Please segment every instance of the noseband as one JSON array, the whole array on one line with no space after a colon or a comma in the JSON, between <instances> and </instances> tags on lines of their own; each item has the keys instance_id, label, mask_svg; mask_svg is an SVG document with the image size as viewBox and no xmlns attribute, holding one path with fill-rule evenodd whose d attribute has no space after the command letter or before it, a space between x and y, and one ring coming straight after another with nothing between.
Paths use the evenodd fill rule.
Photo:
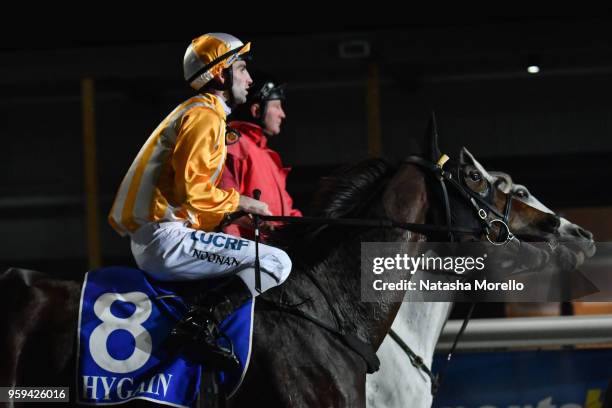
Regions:
<instances>
[{"instance_id":1,"label":"noseband","mask_svg":"<svg viewBox=\"0 0 612 408\"><path fill-rule=\"evenodd\" d=\"M465 187L457 180L456 181L451 172L443 169L444 164L449 160L448 155L442 155L436 164L417 156L410 156L403 161L404 163L413 164L430 171L439 182L442 190L447 231L451 242L455 242L455 230L452 226L450 198L448 194L447 183L455 189L471 206L475 212L481 226L481 231L490 243L496 246L502 246L517 238L510 232L509 219L512 204L513 192L508 192L503 214L499 212L495 206L486 201L476 193ZM504 240L491 239L492 230L497 223L500 230L498 237L504 237ZM456 174L460 174L459 168Z\"/></svg>"}]
</instances>

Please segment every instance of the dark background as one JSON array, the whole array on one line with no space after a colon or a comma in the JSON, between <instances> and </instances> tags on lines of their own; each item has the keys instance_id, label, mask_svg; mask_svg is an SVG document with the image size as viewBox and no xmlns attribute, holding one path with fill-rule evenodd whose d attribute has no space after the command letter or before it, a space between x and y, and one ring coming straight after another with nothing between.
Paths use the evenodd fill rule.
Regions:
<instances>
[{"instance_id":1,"label":"dark background","mask_svg":"<svg viewBox=\"0 0 612 408\"><path fill-rule=\"evenodd\" d=\"M424 134L430 110L436 109L443 150L455 158L461 146L467 146L488 169L507 171L548 206L595 231L597 241L612 237L608 210L612 202L609 184L612 168L612 14L606 11L584 10L540 14L529 10L490 14L417 13L400 15L389 8L367 18L336 17L297 8L289 11L300 20L261 12L240 20L225 9L214 23L202 23L207 17L186 10L162 12L156 17L128 17L111 10L91 9L96 21L79 18L33 20L16 30L3 28L0 50L0 108L2 147L0 166L0 266L22 266L60 274L81 274L87 270L81 79L89 77L95 81L95 106L102 251L104 264L132 264L128 241L115 234L105 221L117 186L143 142L170 110L191 94L182 77L182 57L190 39L206 32L225 31L253 44L253 68L266 71L288 84L287 118L281 135L269 142L293 168L288 184L298 206L307 210L317 179L342 164L368 157L367 86L369 67L376 66L379 70L382 153L393 162L410 153L410 139ZM361 58L342 58L340 48L356 41L369 46L370 54ZM529 61L537 61L542 71L537 76L525 72Z\"/></svg>"}]
</instances>

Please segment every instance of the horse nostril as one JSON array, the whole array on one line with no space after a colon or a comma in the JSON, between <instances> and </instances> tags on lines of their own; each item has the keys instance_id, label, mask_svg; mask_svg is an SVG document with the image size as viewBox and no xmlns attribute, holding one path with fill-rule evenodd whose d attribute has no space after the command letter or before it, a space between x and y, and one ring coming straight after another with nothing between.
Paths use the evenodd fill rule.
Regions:
<instances>
[{"instance_id":1,"label":"horse nostril","mask_svg":"<svg viewBox=\"0 0 612 408\"><path fill-rule=\"evenodd\" d=\"M546 224L543 224L548 232L552 232L554 233L559 230L560 224L560 218L555 216L551 217L547 217L547 220Z\"/></svg>"},{"instance_id":2,"label":"horse nostril","mask_svg":"<svg viewBox=\"0 0 612 408\"><path fill-rule=\"evenodd\" d=\"M574 230L576 236L580 237L590 240L594 239L593 238L593 234L590 232L578 226L576 226L575 231Z\"/></svg>"}]
</instances>

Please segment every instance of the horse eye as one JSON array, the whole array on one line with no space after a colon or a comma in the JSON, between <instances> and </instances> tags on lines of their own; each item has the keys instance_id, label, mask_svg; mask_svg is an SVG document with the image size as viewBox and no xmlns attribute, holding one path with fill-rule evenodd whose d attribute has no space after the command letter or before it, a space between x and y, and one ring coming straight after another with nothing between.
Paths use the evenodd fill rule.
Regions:
<instances>
[{"instance_id":1,"label":"horse eye","mask_svg":"<svg viewBox=\"0 0 612 408\"><path fill-rule=\"evenodd\" d=\"M529 194L526 190L522 189L520 189L515 192L516 196L522 199L528 198Z\"/></svg>"},{"instance_id":2,"label":"horse eye","mask_svg":"<svg viewBox=\"0 0 612 408\"><path fill-rule=\"evenodd\" d=\"M482 179L482 178L481 174L477 171L471 171L469 174L470 177L472 181L476 182L480 182Z\"/></svg>"}]
</instances>

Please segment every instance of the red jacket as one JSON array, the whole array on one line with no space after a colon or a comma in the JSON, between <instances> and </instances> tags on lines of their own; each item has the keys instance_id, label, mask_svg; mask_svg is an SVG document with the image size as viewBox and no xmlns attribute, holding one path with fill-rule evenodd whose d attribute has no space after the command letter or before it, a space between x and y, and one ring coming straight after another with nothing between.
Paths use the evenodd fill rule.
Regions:
<instances>
[{"instance_id":1,"label":"red jacket","mask_svg":"<svg viewBox=\"0 0 612 408\"><path fill-rule=\"evenodd\" d=\"M272 214L277 215L302 216L301 212L293 207L293 201L286 189L286 178L291 168L283 167L279 154L267 147L267 139L260 126L247 122L235 121L229 123L229 127L239 131L241 136L236 143L228 144L226 164L220 183L220 187L225 190L233 188L241 194L252 196L253 190L258 189L262 192L260 200L267 203ZM252 231L246 230L235 225L231 225L224 230L229 234L252 238Z\"/></svg>"}]
</instances>

